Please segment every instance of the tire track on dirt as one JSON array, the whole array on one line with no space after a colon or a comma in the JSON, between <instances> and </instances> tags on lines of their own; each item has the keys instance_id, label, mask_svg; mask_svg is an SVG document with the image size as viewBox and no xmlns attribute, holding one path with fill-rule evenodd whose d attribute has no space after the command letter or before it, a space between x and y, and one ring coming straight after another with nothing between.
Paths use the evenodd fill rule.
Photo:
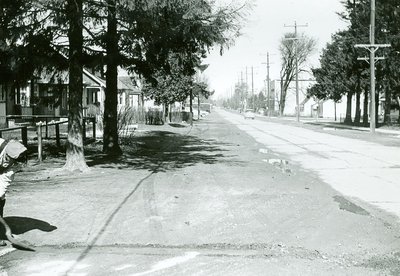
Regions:
<instances>
[{"instance_id":1,"label":"tire track on dirt","mask_svg":"<svg viewBox=\"0 0 400 276\"><path fill-rule=\"evenodd\" d=\"M92 250L98 241L103 235L106 231L108 227L114 219L119 212L129 200L138 190L142 186L144 186L144 183L157 173L165 161L159 161L156 167L147 175L137 182L133 189L127 194L117 206L107 219L96 235L82 253L78 257L70 267L66 271L64 275L68 275L85 259ZM170 149L173 145L173 141L167 143L156 153L153 155L156 157L163 154L164 151ZM153 228L158 234L162 232L162 226L160 221L159 224L153 224L152 230ZM150 204L147 207L150 212L157 214L155 209L151 207L153 203L146 201ZM189 135L193 128L193 124L188 131L184 135ZM154 186L153 189L153 193L148 193L154 198ZM153 180L153 186L154 184L154 178Z\"/></svg>"}]
</instances>

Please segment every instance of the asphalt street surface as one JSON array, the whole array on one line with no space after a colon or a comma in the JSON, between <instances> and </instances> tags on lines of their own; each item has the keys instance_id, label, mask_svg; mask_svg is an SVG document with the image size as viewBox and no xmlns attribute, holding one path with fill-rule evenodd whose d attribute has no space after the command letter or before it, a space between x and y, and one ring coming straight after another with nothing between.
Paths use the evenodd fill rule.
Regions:
<instances>
[{"instance_id":1,"label":"asphalt street surface","mask_svg":"<svg viewBox=\"0 0 400 276\"><path fill-rule=\"evenodd\" d=\"M83 174L64 174L53 169L63 166L63 158L47 158L43 164L29 167L19 174L8 196L5 217L19 239L27 241L36 247L36 252L17 251L9 245L0 249L0 275L400 275L400 228L395 197L385 202L379 189L366 192L372 198L364 198L360 186L363 182L368 188L377 185L390 186L396 175L396 151L380 144L366 142L259 120L245 120L239 115L219 110L194 123L193 127L181 125L155 127L150 130L138 132L124 156L112 163L95 154L87 153L90 172ZM366 147L373 150L373 154L356 155ZM357 161L357 169L351 165Z\"/></svg>"}]
</instances>

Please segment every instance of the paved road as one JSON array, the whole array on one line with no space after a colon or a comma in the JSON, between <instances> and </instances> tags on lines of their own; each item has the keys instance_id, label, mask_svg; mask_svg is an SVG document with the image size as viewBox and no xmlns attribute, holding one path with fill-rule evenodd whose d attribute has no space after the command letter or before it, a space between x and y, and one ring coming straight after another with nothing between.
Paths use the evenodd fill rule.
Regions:
<instances>
[{"instance_id":1,"label":"paved road","mask_svg":"<svg viewBox=\"0 0 400 276\"><path fill-rule=\"evenodd\" d=\"M352 197L356 197L400 216L400 187L399 183L400 173L400 147L393 147L385 146L375 143L341 137L334 135L317 132L303 128L256 120L243 122L243 116L219 110L222 116L266 146L272 151L297 164L303 168L314 172L335 189L344 194Z\"/></svg>"},{"instance_id":2,"label":"paved road","mask_svg":"<svg viewBox=\"0 0 400 276\"><path fill-rule=\"evenodd\" d=\"M313 160L322 160L323 150L316 151L304 137L295 141L279 136L287 132L300 137L305 131L272 124L254 121L246 121L235 115L222 112L214 113L191 127L158 127L149 132L138 133L124 157L112 163L91 152L86 153L92 170L85 174L62 175L44 169L60 167L63 163L63 158L47 158L44 164L36 166L18 175L8 197L6 218L19 238L30 241L38 250L33 253L12 250L9 246L0 251L0 271L9 275L396 275L400 274L400 227L397 218L360 200L344 196L332 188L313 172L315 168L303 167L303 163L273 164L263 161L277 159L298 160L297 152ZM267 134L272 127L284 130L281 134ZM318 144L316 136L312 136L313 144Z\"/></svg>"}]
</instances>

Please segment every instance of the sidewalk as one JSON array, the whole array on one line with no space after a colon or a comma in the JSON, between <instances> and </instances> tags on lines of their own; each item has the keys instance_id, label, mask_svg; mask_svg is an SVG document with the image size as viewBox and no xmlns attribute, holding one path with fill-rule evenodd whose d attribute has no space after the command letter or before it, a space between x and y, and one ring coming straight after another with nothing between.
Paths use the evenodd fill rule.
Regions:
<instances>
[{"instance_id":1,"label":"sidewalk","mask_svg":"<svg viewBox=\"0 0 400 276\"><path fill-rule=\"evenodd\" d=\"M240 124L243 118L227 113L226 118L236 124L259 142L264 144L271 151L277 153L299 165L303 168L317 175L336 190L348 196L357 198L390 212L400 218L400 187L397 183L400 175L400 162L399 131L382 129L381 135L371 135L368 128L348 127L343 127L328 121L322 122L302 121L298 123L295 118L273 118ZM344 131L348 129L353 131Z\"/></svg>"},{"instance_id":2,"label":"sidewalk","mask_svg":"<svg viewBox=\"0 0 400 276\"><path fill-rule=\"evenodd\" d=\"M359 131L370 132L370 128L368 127L355 126L347 125L341 122L336 121L333 119L322 118L318 119L306 117L301 117L300 119L300 123L305 124L316 125L333 128L340 129L358 130ZM376 128L375 131L377 133L385 134L389 135L400 136L400 129L399 127L392 129L387 129L386 127L382 127L380 128ZM283 120L297 123L295 117L273 117L259 116L257 117L265 118L269 118L275 120Z\"/></svg>"}]
</instances>

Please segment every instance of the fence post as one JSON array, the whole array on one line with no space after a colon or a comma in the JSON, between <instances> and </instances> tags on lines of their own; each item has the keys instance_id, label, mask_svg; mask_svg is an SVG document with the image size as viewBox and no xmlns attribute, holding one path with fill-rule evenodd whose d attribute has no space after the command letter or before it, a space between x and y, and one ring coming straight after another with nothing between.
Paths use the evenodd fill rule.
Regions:
<instances>
[{"instance_id":1,"label":"fence post","mask_svg":"<svg viewBox=\"0 0 400 276\"><path fill-rule=\"evenodd\" d=\"M25 126L21 128L21 131L22 141L25 147L26 146L27 148L28 143L27 128L27 126Z\"/></svg>"},{"instance_id":2,"label":"fence post","mask_svg":"<svg viewBox=\"0 0 400 276\"><path fill-rule=\"evenodd\" d=\"M87 139L86 138L86 120L87 119L83 118L82 123L82 133L83 131L82 136L83 140Z\"/></svg>"},{"instance_id":3,"label":"fence post","mask_svg":"<svg viewBox=\"0 0 400 276\"><path fill-rule=\"evenodd\" d=\"M96 139L96 118L95 116L92 120L93 126L93 138Z\"/></svg>"},{"instance_id":4,"label":"fence post","mask_svg":"<svg viewBox=\"0 0 400 276\"><path fill-rule=\"evenodd\" d=\"M42 122L40 121L37 126L37 132L38 148L38 156L39 162L42 162Z\"/></svg>"},{"instance_id":5,"label":"fence post","mask_svg":"<svg viewBox=\"0 0 400 276\"><path fill-rule=\"evenodd\" d=\"M48 119L46 116L45 121L45 138L48 139Z\"/></svg>"},{"instance_id":6,"label":"fence post","mask_svg":"<svg viewBox=\"0 0 400 276\"><path fill-rule=\"evenodd\" d=\"M57 147L60 147L60 134L59 125L57 122L55 125L56 143Z\"/></svg>"}]
</instances>

